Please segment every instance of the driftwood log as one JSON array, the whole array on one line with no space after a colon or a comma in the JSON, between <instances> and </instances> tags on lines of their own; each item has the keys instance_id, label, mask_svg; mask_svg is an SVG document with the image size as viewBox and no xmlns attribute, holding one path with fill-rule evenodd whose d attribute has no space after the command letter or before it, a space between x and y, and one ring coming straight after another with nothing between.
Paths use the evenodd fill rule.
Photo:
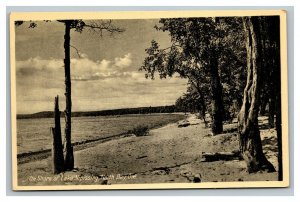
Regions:
<instances>
[{"instance_id":1,"label":"driftwood log","mask_svg":"<svg viewBox=\"0 0 300 202\"><path fill-rule=\"evenodd\" d=\"M190 124L190 122L186 120L182 121L181 121L177 123L178 128L185 127L189 126Z\"/></svg>"},{"instance_id":2,"label":"driftwood log","mask_svg":"<svg viewBox=\"0 0 300 202\"><path fill-rule=\"evenodd\" d=\"M208 153L202 153L203 161L207 162L218 161L222 161L237 160L241 160L242 158L239 151L235 151L231 152L224 152Z\"/></svg>"}]
</instances>

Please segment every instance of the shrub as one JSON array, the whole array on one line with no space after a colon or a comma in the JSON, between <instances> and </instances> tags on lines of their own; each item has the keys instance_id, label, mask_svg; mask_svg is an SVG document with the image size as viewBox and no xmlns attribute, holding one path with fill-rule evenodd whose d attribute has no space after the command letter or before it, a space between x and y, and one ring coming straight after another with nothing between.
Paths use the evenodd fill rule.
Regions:
<instances>
[{"instance_id":1,"label":"shrub","mask_svg":"<svg viewBox=\"0 0 300 202\"><path fill-rule=\"evenodd\" d=\"M144 126L138 125L140 126L137 126L131 130L128 131L129 134L133 134L137 136L144 136L148 135L149 131L149 130L148 126Z\"/></svg>"}]
</instances>

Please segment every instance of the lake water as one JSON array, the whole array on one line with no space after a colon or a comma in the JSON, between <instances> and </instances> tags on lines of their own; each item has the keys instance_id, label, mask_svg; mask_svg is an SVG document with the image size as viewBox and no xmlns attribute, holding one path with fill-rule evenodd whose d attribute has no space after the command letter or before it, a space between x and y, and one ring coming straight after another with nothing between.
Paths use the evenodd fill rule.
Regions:
<instances>
[{"instance_id":1,"label":"lake water","mask_svg":"<svg viewBox=\"0 0 300 202\"><path fill-rule=\"evenodd\" d=\"M80 142L84 140L88 140L117 135L128 131L139 125L146 126L151 128L175 122L184 118L184 116L179 114L150 114L146 115L133 115L111 116L85 117L72 117L72 142ZM54 118L43 118L41 119L17 119L17 154L42 150L51 148L52 142L52 135L50 132L50 127L54 127ZM61 118L62 140L64 135L64 118Z\"/></svg>"}]
</instances>

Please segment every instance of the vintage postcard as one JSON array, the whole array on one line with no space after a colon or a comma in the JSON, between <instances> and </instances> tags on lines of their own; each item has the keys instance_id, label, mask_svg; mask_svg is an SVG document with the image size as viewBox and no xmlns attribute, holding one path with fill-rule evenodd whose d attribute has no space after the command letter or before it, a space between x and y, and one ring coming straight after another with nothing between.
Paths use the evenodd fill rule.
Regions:
<instances>
[{"instance_id":1,"label":"vintage postcard","mask_svg":"<svg viewBox=\"0 0 300 202\"><path fill-rule=\"evenodd\" d=\"M88 12L10 13L10 33L12 120L12 156L13 190L69 190L207 188L272 187L289 187L287 53L286 12L281 10L243 10L223 11L210 11Z\"/></svg>"}]
</instances>

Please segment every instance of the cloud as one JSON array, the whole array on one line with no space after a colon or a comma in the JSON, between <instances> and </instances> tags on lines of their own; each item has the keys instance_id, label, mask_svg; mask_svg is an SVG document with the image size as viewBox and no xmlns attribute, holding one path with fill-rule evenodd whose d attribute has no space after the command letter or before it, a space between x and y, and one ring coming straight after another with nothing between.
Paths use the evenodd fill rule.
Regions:
<instances>
[{"instance_id":1,"label":"cloud","mask_svg":"<svg viewBox=\"0 0 300 202\"><path fill-rule=\"evenodd\" d=\"M120 57L115 58L115 59L114 63L116 67L124 68L129 67L132 63L132 57L131 53L126 54L123 58L118 58Z\"/></svg>"},{"instance_id":2,"label":"cloud","mask_svg":"<svg viewBox=\"0 0 300 202\"><path fill-rule=\"evenodd\" d=\"M130 52L122 57L117 57L113 60L112 61L104 59L100 61L99 60L95 62L95 61L91 60L85 55L81 58L77 59L73 59L71 60L71 64L72 70L71 68L72 79L74 80L81 81L96 80L109 78L114 77L125 77L129 76L130 73L125 71L132 63L132 58Z\"/></svg>"},{"instance_id":3,"label":"cloud","mask_svg":"<svg viewBox=\"0 0 300 202\"><path fill-rule=\"evenodd\" d=\"M77 58L71 59L71 76L73 80L80 81L96 80L109 78L116 77L126 77L130 76L130 72L127 71L132 63L132 57L130 52L122 57L117 57L112 60L107 60L105 59L96 61L90 60L86 54L80 52L81 58ZM61 72L63 69L63 60L53 59L46 60L38 57L32 58L24 61L17 61L16 65L17 69L17 74L20 76L24 76L28 75L37 74L41 71L51 74L54 72Z\"/></svg>"},{"instance_id":4,"label":"cloud","mask_svg":"<svg viewBox=\"0 0 300 202\"><path fill-rule=\"evenodd\" d=\"M39 57L34 57L36 58L29 58L28 60L22 61L16 61L16 65L17 73L21 71L29 71L29 69L33 69L37 71L40 70L46 71L50 71L58 69L59 67L63 67L63 60L53 59L46 60Z\"/></svg>"},{"instance_id":5,"label":"cloud","mask_svg":"<svg viewBox=\"0 0 300 202\"><path fill-rule=\"evenodd\" d=\"M164 105L174 104L176 99L186 91L186 80L174 77L161 80L157 79L153 80L145 78L144 73L130 67L133 59L130 53L110 60L93 61L86 56L76 59L71 59L72 91L73 111L113 109L115 108L134 107ZM62 60L53 59L47 60L39 58L30 58L29 60L23 61L17 61L16 65L17 75L17 113L29 113L47 110L53 110L53 102L54 96L59 95L61 99L61 104L60 108L64 110L64 70Z\"/></svg>"}]
</instances>

